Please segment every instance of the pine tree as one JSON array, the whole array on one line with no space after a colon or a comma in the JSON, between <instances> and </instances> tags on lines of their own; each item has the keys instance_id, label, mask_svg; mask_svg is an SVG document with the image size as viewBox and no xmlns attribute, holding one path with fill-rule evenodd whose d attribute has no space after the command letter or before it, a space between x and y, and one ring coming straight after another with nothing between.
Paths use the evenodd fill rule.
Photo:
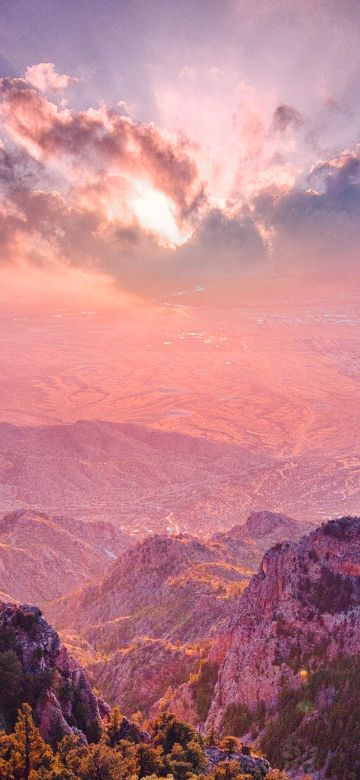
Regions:
<instances>
[{"instance_id":1,"label":"pine tree","mask_svg":"<svg viewBox=\"0 0 360 780\"><path fill-rule=\"evenodd\" d=\"M33 720L31 707L26 702L20 706L14 732L10 738L10 755L9 764L15 780L29 780L31 772L38 770L41 766L48 770L51 766L53 761L53 754L50 746L45 743L41 736L39 731L35 725Z\"/></svg>"},{"instance_id":2,"label":"pine tree","mask_svg":"<svg viewBox=\"0 0 360 780\"><path fill-rule=\"evenodd\" d=\"M132 775L127 764L117 751L101 743L99 744L93 744L88 747L85 753L79 769L79 777L83 780L129 780L133 777L136 780L136 775Z\"/></svg>"},{"instance_id":3,"label":"pine tree","mask_svg":"<svg viewBox=\"0 0 360 780\"><path fill-rule=\"evenodd\" d=\"M211 729L209 733L207 735L205 739L205 742L208 747L213 747L217 746L218 742L218 738L216 733L214 729Z\"/></svg>"},{"instance_id":4,"label":"pine tree","mask_svg":"<svg viewBox=\"0 0 360 780\"><path fill-rule=\"evenodd\" d=\"M121 738L122 732L123 717L118 706L114 706L112 710L109 723L105 727L103 735L102 740L107 746L111 747L115 747L119 742Z\"/></svg>"},{"instance_id":5,"label":"pine tree","mask_svg":"<svg viewBox=\"0 0 360 780\"><path fill-rule=\"evenodd\" d=\"M221 744L221 748L227 752L229 758L230 758L232 754L236 751L238 743L236 737L232 736L226 736L223 740Z\"/></svg>"}]
</instances>

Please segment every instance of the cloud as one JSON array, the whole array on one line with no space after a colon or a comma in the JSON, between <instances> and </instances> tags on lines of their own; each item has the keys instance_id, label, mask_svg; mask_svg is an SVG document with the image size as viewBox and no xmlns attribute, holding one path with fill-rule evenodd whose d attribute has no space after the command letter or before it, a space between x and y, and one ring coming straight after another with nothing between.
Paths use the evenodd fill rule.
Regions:
<instances>
[{"instance_id":1,"label":"cloud","mask_svg":"<svg viewBox=\"0 0 360 780\"><path fill-rule=\"evenodd\" d=\"M254 203L257 219L269 229L273 230L273 250L278 260L288 266L303 269L316 267L330 270L336 268L345 270L346 266L355 268L358 263L358 254L360 238L360 148L352 151L346 151L335 157L314 166L308 177L309 187L305 189L293 188L285 193L273 188L258 194Z\"/></svg>"},{"instance_id":2,"label":"cloud","mask_svg":"<svg viewBox=\"0 0 360 780\"><path fill-rule=\"evenodd\" d=\"M49 99L27 70L26 78L4 78L0 80L1 116L3 142L0 146L0 263L26 263L46 269L60 265L108 275L123 289L153 298L189 280L239 279L244 275L320 267L333 267L355 262L360 238L360 154L358 146L312 164L310 171L296 168L290 160L297 155L297 131L304 122L297 110L277 100L277 107L265 106L243 83L237 93L237 110L232 116L232 142L223 154L233 173L224 196L220 196L214 170L198 163L203 153L200 143L148 123L141 123L107 106L74 111ZM220 145L218 165L222 163Z\"/></svg>"},{"instance_id":3,"label":"cloud","mask_svg":"<svg viewBox=\"0 0 360 780\"><path fill-rule=\"evenodd\" d=\"M276 132L285 133L290 128L297 130L302 127L305 123L303 118L299 111L288 105L282 104L277 107L273 114L272 129Z\"/></svg>"},{"instance_id":4,"label":"cloud","mask_svg":"<svg viewBox=\"0 0 360 780\"><path fill-rule=\"evenodd\" d=\"M1 116L4 126L15 141L37 160L63 166L62 173L72 182L84 181L89 177L109 175L121 176L131 184L131 179L144 179L156 189L170 198L176 209L179 220L188 216L197 208L203 195L204 185L199 179L196 165L190 154L189 143L172 138L152 124L140 124L114 110L105 107L76 112L65 108L60 108L31 87L25 80L4 78L0 82L0 94L2 98Z\"/></svg>"},{"instance_id":5,"label":"cloud","mask_svg":"<svg viewBox=\"0 0 360 780\"><path fill-rule=\"evenodd\" d=\"M34 87L44 93L51 92L61 92L63 91L73 84L77 83L80 79L64 74L58 74L53 63L46 63L42 62L28 67L25 73L25 80L28 82Z\"/></svg>"}]
</instances>

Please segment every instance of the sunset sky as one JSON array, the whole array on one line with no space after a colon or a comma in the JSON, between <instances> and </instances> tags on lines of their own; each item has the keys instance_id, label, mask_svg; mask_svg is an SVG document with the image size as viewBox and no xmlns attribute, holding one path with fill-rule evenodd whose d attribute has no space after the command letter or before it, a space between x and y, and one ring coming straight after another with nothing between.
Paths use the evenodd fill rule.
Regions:
<instances>
[{"instance_id":1,"label":"sunset sky","mask_svg":"<svg viewBox=\"0 0 360 780\"><path fill-rule=\"evenodd\" d=\"M117 0L2 0L0 40L0 251L2 296L40 295L48 289L53 296L66 296L70 289L81 296L106 294L151 302L191 289L198 297L209 289L262 284L268 279L292 279L299 274L323 280L356 272L360 234L360 51L359 46L360 4L356 1L258 0L193 1L187 0Z\"/></svg>"}]
</instances>

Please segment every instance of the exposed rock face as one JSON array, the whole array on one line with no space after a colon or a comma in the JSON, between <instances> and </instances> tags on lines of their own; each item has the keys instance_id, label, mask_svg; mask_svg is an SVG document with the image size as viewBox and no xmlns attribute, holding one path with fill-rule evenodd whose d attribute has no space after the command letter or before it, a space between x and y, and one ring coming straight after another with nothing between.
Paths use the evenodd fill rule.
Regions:
<instances>
[{"instance_id":1,"label":"exposed rock face","mask_svg":"<svg viewBox=\"0 0 360 780\"><path fill-rule=\"evenodd\" d=\"M285 679L293 688L300 684L302 668L314 668L341 653L351 655L360 652L360 518L344 518L329 522L296 543L285 543L277 545L266 554L262 562L259 574L254 576L210 652L210 659L217 659L220 665L217 684L205 728L220 728L228 705L234 703L244 703L253 711L261 700L270 706L276 703L281 684Z\"/></svg>"},{"instance_id":2,"label":"exposed rock face","mask_svg":"<svg viewBox=\"0 0 360 780\"><path fill-rule=\"evenodd\" d=\"M63 734L80 733L84 739L93 739L100 728L101 720L98 700L92 692L84 671L61 643L58 634L43 618L39 609L28 605L17 605L0 603L0 637L5 640L16 654L21 664L23 674L31 683L36 692L34 704L34 715L44 738L50 741L56 736ZM102 703L102 711L110 709Z\"/></svg>"},{"instance_id":3,"label":"exposed rock face","mask_svg":"<svg viewBox=\"0 0 360 780\"><path fill-rule=\"evenodd\" d=\"M7 596L6 600L25 601L42 606L45 601L58 597L77 587L85 584L95 578L103 577L110 563L130 545L130 538L115 525L107 522L81 521L63 517L50 517L44 514L31 511L19 510L6 515L0 519L0 589Z\"/></svg>"},{"instance_id":4,"label":"exposed rock face","mask_svg":"<svg viewBox=\"0 0 360 780\"><path fill-rule=\"evenodd\" d=\"M93 626L88 635L91 641L96 642L98 638L103 642L108 639L108 648L125 644L137 637L146 635L172 640L190 641L201 636L207 636L210 628L222 614L222 605L214 600L214 591L220 597L229 583L235 592L240 593L252 573L236 563L236 558L219 545L203 542L186 534L174 537L164 536L154 536L135 546L119 558L110 569L107 577L101 582L85 589L74 598L72 593L68 598L48 605L47 610L61 628Z\"/></svg>"},{"instance_id":5,"label":"exposed rock face","mask_svg":"<svg viewBox=\"0 0 360 780\"><path fill-rule=\"evenodd\" d=\"M236 558L218 544L204 543L185 534L176 537L154 536L135 546L114 563L107 578L101 583L85 589L80 593L47 605L46 613L62 632L65 641L74 641L74 631L78 632L79 640L99 653L108 655L105 662L102 658L90 667L96 684L111 701L117 701L129 715L139 708L146 712L153 703L164 694L169 685L177 686L188 679L189 675L198 663L202 646L206 645L232 599L237 597L247 584L251 573L236 563ZM137 681L136 688L133 683L135 672Z\"/></svg>"},{"instance_id":6,"label":"exposed rock face","mask_svg":"<svg viewBox=\"0 0 360 780\"><path fill-rule=\"evenodd\" d=\"M199 718L195 702L193 697L191 685L187 682L174 689L169 687L165 694L152 705L150 712L150 718L154 719L161 715L162 712L167 711L171 713L180 720L188 722L191 726L196 727L199 725Z\"/></svg>"},{"instance_id":7,"label":"exposed rock face","mask_svg":"<svg viewBox=\"0 0 360 780\"><path fill-rule=\"evenodd\" d=\"M89 666L89 671L96 681L97 688L101 690L107 700L111 703L118 702L122 710L131 714L140 709L144 714L149 712L152 704L160 698L169 685L169 673L172 684L176 686L187 680L200 658L199 650L188 646L181 646L158 639L142 638L129 647L115 651L106 663L101 661Z\"/></svg>"},{"instance_id":8,"label":"exposed rock face","mask_svg":"<svg viewBox=\"0 0 360 780\"><path fill-rule=\"evenodd\" d=\"M206 542L184 534L173 537L153 536L124 553L111 567L108 575L102 582L46 606L46 613L63 634L66 643L76 643L74 633L78 633L80 642L107 656L107 660L100 659L94 664L87 658L96 684L110 701L117 701L129 715L138 708L148 713L152 705L166 693L168 686L177 687L186 681L199 662L200 654L207 648L220 624L230 616L250 577L261 561L264 544L289 538L298 538L304 526L284 516L270 513L251 515L246 526L237 527ZM183 715L178 695L176 715ZM136 672L137 685L134 690L133 679ZM190 711L185 717L192 722Z\"/></svg>"},{"instance_id":9,"label":"exposed rock face","mask_svg":"<svg viewBox=\"0 0 360 780\"><path fill-rule=\"evenodd\" d=\"M270 769L270 764L265 758L247 754L237 751L230 754L223 750L217 747L205 747L205 753L209 771L213 770L219 763L226 761L236 761L239 765L239 772L253 776L265 777Z\"/></svg>"}]
</instances>

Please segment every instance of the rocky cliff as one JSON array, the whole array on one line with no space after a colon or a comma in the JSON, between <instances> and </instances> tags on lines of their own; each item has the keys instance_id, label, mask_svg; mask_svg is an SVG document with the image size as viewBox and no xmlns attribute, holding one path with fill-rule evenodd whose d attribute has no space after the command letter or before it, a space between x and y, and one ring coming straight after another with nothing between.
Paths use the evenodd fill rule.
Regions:
<instances>
[{"instance_id":1,"label":"rocky cliff","mask_svg":"<svg viewBox=\"0 0 360 780\"><path fill-rule=\"evenodd\" d=\"M177 686L188 679L189 675L199 662L200 652L223 617L228 603L239 595L247 584L251 572L242 566L218 544L205 543L186 535L173 536L153 536L131 549L110 567L108 575L103 582L46 605L46 615L61 631L66 643L71 642L74 652L83 652L83 646L87 649L86 659L96 684L111 702L119 702L128 715L140 708L145 712L166 690L169 685ZM137 687L133 685L134 674L137 678Z\"/></svg>"},{"instance_id":2,"label":"rocky cliff","mask_svg":"<svg viewBox=\"0 0 360 780\"><path fill-rule=\"evenodd\" d=\"M139 708L146 712L165 693L169 685L176 687L185 682L199 664L200 656L206 651L221 623L234 612L235 606L252 574L258 567L266 544L288 538L298 538L304 526L282 515L261 512L251 515L245 526L239 526L206 542L184 534L176 536L152 536L125 552L109 569L107 577L101 582L46 605L46 615L61 630L65 641L79 654L87 647L87 657L81 655L91 670L96 684L110 701L118 701L128 714ZM135 690L132 681L136 673L138 683ZM97 658L91 658L91 652L97 652Z\"/></svg>"},{"instance_id":3,"label":"rocky cliff","mask_svg":"<svg viewBox=\"0 0 360 780\"><path fill-rule=\"evenodd\" d=\"M108 707L93 694L83 669L69 654L66 648L61 644L58 634L43 618L40 610L34 606L9 604L0 602L0 661L2 684L2 690L0 700L0 715L3 727L11 726L18 706L24 699L32 704L36 721L44 738L51 742L63 735L73 733L80 734L84 740L93 740L100 734L101 716L108 712Z\"/></svg>"},{"instance_id":4,"label":"rocky cliff","mask_svg":"<svg viewBox=\"0 0 360 780\"><path fill-rule=\"evenodd\" d=\"M318 779L355 777L354 771L360 771L360 579L360 518L346 517L326 523L296 543L286 542L277 544L265 554L258 573L251 580L242 597L232 602L231 611L221 625L196 676L165 696L152 710L156 715L163 707L208 733L232 734L257 743L275 765L287 769L292 777L303 777L304 772Z\"/></svg>"},{"instance_id":5,"label":"rocky cliff","mask_svg":"<svg viewBox=\"0 0 360 780\"><path fill-rule=\"evenodd\" d=\"M276 703L280 688L285 683L295 688L308 670L344 652L352 656L360 651L360 518L344 518L329 522L296 543L287 542L275 546L265 555L258 574L254 576L210 652L210 658L219 662L219 673L206 726L220 728L228 706L235 702L243 703L253 711L261 701L268 705Z\"/></svg>"}]
</instances>

